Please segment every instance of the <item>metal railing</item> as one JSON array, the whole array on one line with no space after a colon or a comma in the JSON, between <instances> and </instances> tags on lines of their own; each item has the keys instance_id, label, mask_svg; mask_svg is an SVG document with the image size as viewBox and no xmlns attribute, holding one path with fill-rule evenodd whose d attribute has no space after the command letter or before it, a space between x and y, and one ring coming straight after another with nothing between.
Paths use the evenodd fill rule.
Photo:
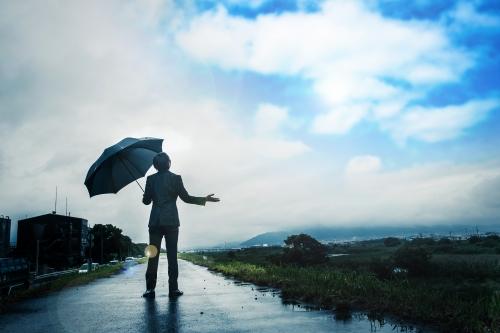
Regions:
<instances>
[{"instance_id":1,"label":"metal railing","mask_svg":"<svg viewBox=\"0 0 500 333\"><path fill-rule=\"evenodd\" d=\"M78 272L78 269L69 269L71 270L60 271L44 274L38 275L34 277L34 282L40 282L46 280L47 280L61 276Z\"/></svg>"}]
</instances>

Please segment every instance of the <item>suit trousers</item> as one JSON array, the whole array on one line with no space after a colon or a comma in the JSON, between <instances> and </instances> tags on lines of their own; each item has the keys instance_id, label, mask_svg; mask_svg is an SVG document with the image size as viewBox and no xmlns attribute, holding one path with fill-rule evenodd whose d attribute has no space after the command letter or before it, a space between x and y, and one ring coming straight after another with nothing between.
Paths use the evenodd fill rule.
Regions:
<instances>
[{"instance_id":1,"label":"suit trousers","mask_svg":"<svg viewBox=\"0 0 500 333\"><path fill-rule=\"evenodd\" d=\"M179 227L165 226L156 226L154 227L149 227L149 232L150 244L155 246L157 248L158 252L156 256L148 259L148 265L146 273L146 287L148 290L155 289L157 280L157 274L162 238L165 237L166 249L167 253L169 285L169 291L173 291L178 289L178 285L177 281L178 277L177 250Z\"/></svg>"}]
</instances>

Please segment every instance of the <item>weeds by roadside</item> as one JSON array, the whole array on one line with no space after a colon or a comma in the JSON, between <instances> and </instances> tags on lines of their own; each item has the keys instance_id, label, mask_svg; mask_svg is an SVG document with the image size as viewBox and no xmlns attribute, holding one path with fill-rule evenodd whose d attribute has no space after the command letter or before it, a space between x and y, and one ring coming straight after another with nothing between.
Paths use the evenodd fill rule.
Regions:
<instances>
[{"instance_id":1,"label":"weeds by roadside","mask_svg":"<svg viewBox=\"0 0 500 333\"><path fill-rule=\"evenodd\" d=\"M330 265L319 265L308 267L302 267L295 265L278 265L262 260L268 250L262 249L260 254L252 249L256 262L252 262L252 256L247 254L225 253L181 254L180 257L213 270L238 279L252 283L280 288L284 297L297 299L317 305L321 307L334 309L337 305L342 304L355 308L392 314L404 319L437 325L444 330L458 332L500 332L500 295L497 281L489 279L480 283L460 283L444 278L433 279L420 276L413 278L402 276L398 277L390 274L384 280L363 265L370 263L352 258L355 263L341 268ZM359 263L363 263L361 269L354 269ZM343 258L344 263L350 258Z\"/></svg>"}]
</instances>

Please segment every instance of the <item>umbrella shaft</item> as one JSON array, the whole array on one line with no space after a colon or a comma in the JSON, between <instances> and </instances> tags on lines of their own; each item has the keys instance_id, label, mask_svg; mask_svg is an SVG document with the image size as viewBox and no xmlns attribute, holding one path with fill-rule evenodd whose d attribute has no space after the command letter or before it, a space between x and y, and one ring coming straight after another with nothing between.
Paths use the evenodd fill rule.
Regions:
<instances>
[{"instance_id":1,"label":"umbrella shaft","mask_svg":"<svg viewBox=\"0 0 500 333\"><path fill-rule=\"evenodd\" d=\"M143 188L137 180L135 180L135 181L141 189L143 192L144 194L144 189Z\"/></svg>"},{"instance_id":2,"label":"umbrella shaft","mask_svg":"<svg viewBox=\"0 0 500 333\"><path fill-rule=\"evenodd\" d=\"M131 175L131 176L135 178L134 174L132 172L128 167L121 157L118 157L121 162L127 170ZM143 188L137 180L136 178L135 181L143 192L144 192L144 189Z\"/></svg>"}]
</instances>

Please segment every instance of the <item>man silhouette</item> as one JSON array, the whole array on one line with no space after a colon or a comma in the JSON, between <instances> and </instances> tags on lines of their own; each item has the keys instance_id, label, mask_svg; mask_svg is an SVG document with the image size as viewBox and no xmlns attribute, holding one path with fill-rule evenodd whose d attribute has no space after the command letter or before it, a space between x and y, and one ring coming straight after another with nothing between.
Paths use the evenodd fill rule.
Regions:
<instances>
[{"instance_id":1,"label":"man silhouette","mask_svg":"<svg viewBox=\"0 0 500 333\"><path fill-rule=\"evenodd\" d=\"M153 202L148 226L149 232L150 246L154 246L153 255L149 257L146 275L146 291L142 297L154 298L156 285L159 254L162 238L165 237L168 265L169 287L169 297L175 297L180 296L184 293L179 290L177 281L178 277L177 248L179 228L179 221L178 212L176 204L177 197L180 197L184 202L192 204L203 205L207 202L217 202L220 200L214 197L214 193L204 197L197 197L189 195L184 186L180 175L177 175L169 171L171 163L169 156L165 153L161 152L154 157L153 162L154 167L158 172L147 177L146 185L143 197L143 203L147 205Z\"/></svg>"}]
</instances>

